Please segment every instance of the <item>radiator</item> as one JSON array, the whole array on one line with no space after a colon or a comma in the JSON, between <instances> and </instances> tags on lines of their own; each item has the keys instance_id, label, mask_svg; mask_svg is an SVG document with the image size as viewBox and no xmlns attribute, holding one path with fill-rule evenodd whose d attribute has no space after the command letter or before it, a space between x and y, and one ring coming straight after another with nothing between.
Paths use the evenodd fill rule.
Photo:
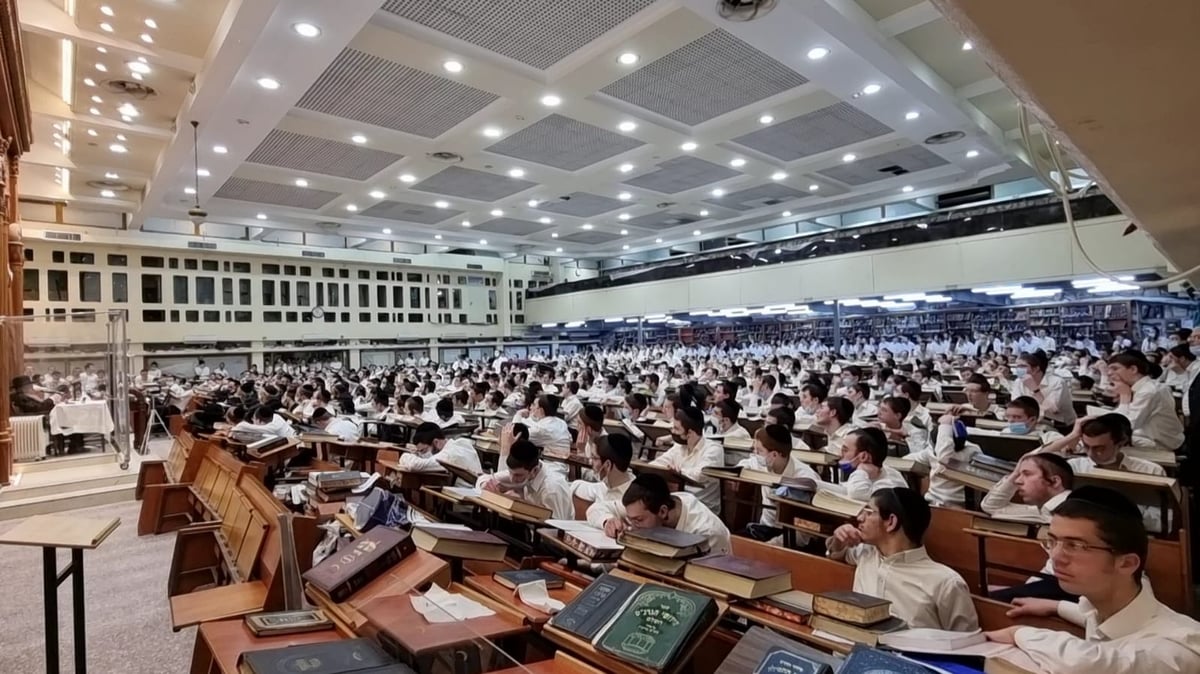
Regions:
<instances>
[{"instance_id":1,"label":"radiator","mask_svg":"<svg viewBox=\"0 0 1200 674\"><path fill-rule=\"evenodd\" d=\"M44 416L21 416L11 417L11 424L14 437L14 461L32 461L44 458L49 439L43 424Z\"/></svg>"}]
</instances>

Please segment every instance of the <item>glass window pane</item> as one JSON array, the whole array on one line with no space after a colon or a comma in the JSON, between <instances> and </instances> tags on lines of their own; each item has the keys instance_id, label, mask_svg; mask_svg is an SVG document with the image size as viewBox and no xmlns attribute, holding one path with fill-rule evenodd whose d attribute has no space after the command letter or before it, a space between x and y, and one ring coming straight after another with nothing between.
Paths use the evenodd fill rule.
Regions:
<instances>
[{"instance_id":1,"label":"glass window pane","mask_svg":"<svg viewBox=\"0 0 1200 674\"><path fill-rule=\"evenodd\" d=\"M364 284L358 284L358 306L361 308L366 308L370 306L370 289L368 285Z\"/></svg>"},{"instance_id":2,"label":"glass window pane","mask_svg":"<svg viewBox=\"0 0 1200 674\"><path fill-rule=\"evenodd\" d=\"M275 303L275 282L271 280L262 280L262 301L264 306L273 306Z\"/></svg>"},{"instance_id":3,"label":"glass window pane","mask_svg":"<svg viewBox=\"0 0 1200 674\"><path fill-rule=\"evenodd\" d=\"M80 299L84 302L101 302L101 274L98 272L80 272L79 276L80 288Z\"/></svg>"},{"instance_id":4,"label":"glass window pane","mask_svg":"<svg viewBox=\"0 0 1200 674\"><path fill-rule=\"evenodd\" d=\"M340 297L338 291L338 283L329 283L327 289L328 305L331 307L340 307Z\"/></svg>"},{"instance_id":5,"label":"glass window pane","mask_svg":"<svg viewBox=\"0 0 1200 674\"><path fill-rule=\"evenodd\" d=\"M69 284L68 275L65 270L48 270L47 275L48 297L49 301L68 301L69 291Z\"/></svg>"},{"instance_id":6,"label":"glass window pane","mask_svg":"<svg viewBox=\"0 0 1200 674\"><path fill-rule=\"evenodd\" d=\"M85 264L90 265L95 263L95 256L93 253L83 252L71 252L69 255L70 264Z\"/></svg>"},{"instance_id":7,"label":"glass window pane","mask_svg":"<svg viewBox=\"0 0 1200 674\"><path fill-rule=\"evenodd\" d=\"M457 309L462 309L462 290L457 288L452 290L452 308Z\"/></svg>"},{"instance_id":8,"label":"glass window pane","mask_svg":"<svg viewBox=\"0 0 1200 674\"><path fill-rule=\"evenodd\" d=\"M378 285L376 288L376 303L379 308L387 308L388 304L387 287L383 285Z\"/></svg>"},{"instance_id":9,"label":"glass window pane","mask_svg":"<svg viewBox=\"0 0 1200 674\"><path fill-rule=\"evenodd\" d=\"M410 305L411 308L417 309L421 307L420 294L420 289L416 287L411 287L409 295Z\"/></svg>"},{"instance_id":10,"label":"glass window pane","mask_svg":"<svg viewBox=\"0 0 1200 674\"><path fill-rule=\"evenodd\" d=\"M189 279L185 276L173 276L173 302L176 304L189 304Z\"/></svg>"},{"instance_id":11,"label":"glass window pane","mask_svg":"<svg viewBox=\"0 0 1200 674\"><path fill-rule=\"evenodd\" d=\"M159 304L162 302L162 288L161 275L153 274L143 274L141 277L142 299L142 303Z\"/></svg>"},{"instance_id":12,"label":"glass window pane","mask_svg":"<svg viewBox=\"0 0 1200 674\"><path fill-rule=\"evenodd\" d=\"M310 283L306 281L300 281L296 283L296 293L297 305L304 307L309 306L310 302Z\"/></svg>"},{"instance_id":13,"label":"glass window pane","mask_svg":"<svg viewBox=\"0 0 1200 674\"><path fill-rule=\"evenodd\" d=\"M26 268L23 271L23 299L26 301L39 301L40 297L40 279L39 270Z\"/></svg>"},{"instance_id":14,"label":"glass window pane","mask_svg":"<svg viewBox=\"0 0 1200 674\"><path fill-rule=\"evenodd\" d=\"M403 286L393 286L393 308L404 308L404 301Z\"/></svg>"},{"instance_id":15,"label":"glass window pane","mask_svg":"<svg viewBox=\"0 0 1200 674\"><path fill-rule=\"evenodd\" d=\"M184 260L184 269L189 270L198 270L198 261L195 259L188 258Z\"/></svg>"},{"instance_id":16,"label":"glass window pane","mask_svg":"<svg viewBox=\"0 0 1200 674\"><path fill-rule=\"evenodd\" d=\"M112 301L118 303L123 303L128 302L128 277L126 273L114 273L112 276Z\"/></svg>"},{"instance_id":17,"label":"glass window pane","mask_svg":"<svg viewBox=\"0 0 1200 674\"><path fill-rule=\"evenodd\" d=\"M280 281L280 306L291 306L291 281Z\"/></svg>"},{"instance_id":18,"label":"glass window pane","mask_svg":"<svg viewBox=\"0 0 1200 674\"><path fill-rule=\"evenodd\" d=\"M201 269L205 271L211 271L213 272L218 271L218 261L214 260L201 260Z\"/></svg>"},{"instance_id":19,"label":"glass window pane","mask_svg":"<svg viewBox=\"0 0 1200 674\"><path fill-rule=\"evenodd\" d=\"M215 304L215 280L211 277L196 277L196 303L202 305L210 305Z\"/></svg>"},{"instance_id":20,"label":"glass window pane","mask_svg":"<svg viewBox=\"0 0 1200 674\"><path fill-rule=\"evenodd\" d=\"M248 279L239 279L238 284L239 300L238 304L245 306L252 304L252 294L251 281Z\"/></svg>"},{"instance_id":21,"label":"glass window pane","mask_svg":"<svg viewBox=\"0 0 1200 674\"><path fill-rule=\"evenodd\" d=\"M222 281L222 304L226 306L230 306L234 304L233 278L224 278Z\"/></svg>"}]
</instances>

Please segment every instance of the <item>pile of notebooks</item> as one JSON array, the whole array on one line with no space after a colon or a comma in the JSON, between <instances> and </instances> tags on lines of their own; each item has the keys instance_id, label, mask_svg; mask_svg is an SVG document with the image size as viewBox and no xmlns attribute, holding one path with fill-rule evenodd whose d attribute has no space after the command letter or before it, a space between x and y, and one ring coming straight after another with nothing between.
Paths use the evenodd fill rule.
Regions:
<instances>
[{"instance_id":1,"label":"pile of notebooks","mask_svg":"<svg viewBox=\"0 0 1200 674\"><path fill-rule=\"evenodd\" d=\"M359 638L338 640L246 652L241 657L241 671L251 674L276 674L280 672L312 672L322 674L416 674L411 668L397 662L382 651L372 640Z\"/></svg>"},{"instance_id":2,"label":"pile of notebooks","mask_svg":"<svg viewBox=\"0 0 1200 674\"><path fill-rule=\"evenodd\" d=\"M624 661L659 671L669 669L685 652L689 644L703 636L717 622L719 609L715 600L708 596L666 586L636 582L610 574L603 574L549 620L548 625L593 645L597 650Z\"/></svg>"},{"instance_id":3,"label":"pile of notebooks","mask_svg":"<svg viewBox=\"0 0 1200 674\"><path fill-rule=\"evenodd\" d=\"M871 646L877 645L882 635L901 630L907 627L904 621L890 615L891 601L851 591L834 591L816 594L813 599L810 624L815 632L823 632L839 638Z\"/></svg>"},{"instance_id":4,"label":"pile of notebooks","mask_svg":"<svg viewBox=\"0 0 1200 674\"><path fill-rule=\"evenodd\" d=\"M635 570L674 576L678 576L682 574L689 560L706 555L710 549L706 536L679 531L666 527L658 527L647 529L629 529L624 532L619 541L624 547L619 559L619 564L627 566Z\"/></svg>"},{"instance_id":5,"label":"pile of notebooks","mask_svg":"<svg viewBox=\"0 0 1200 674\"><path fill-rule=\"evenodd\" d=\"M305 494L308 502L326 503L344 500L353 493L354 489L361 486L369 477L359 471L328 471L310 473L305 486Z\"/></svg>"}]
</instances>

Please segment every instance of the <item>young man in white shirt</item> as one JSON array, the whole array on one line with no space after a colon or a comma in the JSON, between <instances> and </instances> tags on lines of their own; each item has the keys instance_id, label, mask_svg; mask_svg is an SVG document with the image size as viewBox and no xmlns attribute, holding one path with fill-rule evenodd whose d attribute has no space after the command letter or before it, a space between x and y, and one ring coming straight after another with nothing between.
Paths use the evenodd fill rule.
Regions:
<instances>
[{"instance_id":1,"label":"young man in white shirt","mask_svg":"<svg viewBox=\"0 0 1200 674\"><path fill-rule=\"evenodd\" d=\"M792 437L788 427L769 423L755 432L753 455L737 463L738 467L766 472L785 478L804 477L820 484L822 479L810 466L791 457ZM774 493L775 487L762 486L761 513L758 523L748 524L743 535L775 545L782 545L783 528L778 527L778 515L770 496ZM802 547L810 541L807 536L797 535L797 545Z\"/></svg>"},{"instance_id":2,"label":"young man in white shirt","mask_svg":"<svg viewBox=\"0 0 1200 674\"><path fill-rule=\"evenodd\" d=\"M1149 362L1141 355L1127 352L1111 357L1108 362L1108 371L1118 397L1116 412L1128 417L1133 429L1133 445L1175 451L1183 445L1184 438L1183 427L1175 410L1175 400L1170 388L1155 381L1148 376Z\"/></svg>"},{"instance_id":3,"label":"young man in white shirt","mask_svg":"<svg viewBox=\"0 0 1200 674\"><path fill-rule=\"evenodd\" d=\"M570 483L572 495L576 498L589 503L585 518L594 526L602 528L605 522L598 513L607 512L620 503L623 496L635 477L629 469L633 454L632 443L627 435L605 435L597 439L594 453L590 456L591 464L591 471L596 479L592 481L576 480Z\"/></svg>"},{"instance_id":4,"label":"young man in white shirt","mask_svg":"<svg viewBox=\"0 0 1200 674\"><path fill-rule=\"evenodd\" d=\"M311 418L312 424L327 433L338 436L342 442L356 442L359 438L361 431L357 424L348 419L336 417L325 408L321 407L313 411Z\"/></svg>"},{"instance_id":5,"label":"young man in white shirt","mask_svg":"<svg viewBox=\"0 0 1200 674\"><path fill-rule=\"evenodd\" d=\"M509 449L505 463L508 469L492 475L480 475L475 486L483 490L501 493L509 493L523 500L539 505L552 511L551 517L557 519L574 519L574 508L569 485L563 476L554 471L546 470L546 464L541 461L539 447L527 440L515 440Z\"/></svg>"},{"instance_id":6,"label":"young man in white shirt","mask_svg":"<svg viewBox=\"0 0 1200 674\"><path fill-rule=\"evenodd\" d=\"M998 405L992 402L992 387L987 378L976 373L967 377L964 381L964 392L968 403L954 407L954 414L958 416L967 415L976 417L993 418L999 419L1004 416L1002 408Z\"/></svg>"},{"instance_id":7,"label":"young man in white shirt","mask_svg":"<svg viewBox=\"0 0 1200 674\"><path fill-rule=\"evenodd\" d=\"M211 373L210 368L205 363L204 359L199 359L196 366L194 368L194 373L197 379L205 380L209 378Z\"/></svg>"},{"instance_id":8,"label":"young man in white shirt","mask_svg":"<svg viewBox=\"0 0 1200 674\"><path fill-rule=\"evenodd\" d=\"M528 430L529 440L542 449L545 454L560 458L566 457L570 453L572 438L565 420L558 416L559 398L550 394L541 394L528 409L519 411L514 417L513 422L524 424ZM566 480L567 472L566 464L561 461L550 461L546 467Z\"/></svg>"},{"instance_id":9,"label":"young man in white shirt","mask_svg":"<svg viewBox=\"0 0 1200 674\"><path fill-rule=\"evenodd\" d=\"M627 528L644 529L663 527L707 537L711 554L729 554L732 550L730 531L713 511L687 492L671 493L665 480L660 475L646 474L639 476L630 484L622 498L619 511L614 505L602 513L597 513L596 517L603 520L603 527L606 534L615 538ZM589 512L589 522L594 520Z\"/></svg>"},{"instance_id":10,"label":"young man in white shirt","mask_svg":"<svg viewBox=\"0 0 1200 674\"><path fill-rule=\"evenodd\" d=\"M902 473L893 468L883 465L888 453L887 439L884 432L877 428L869 427L855 430L843 442L839 465L844 481L838 484L824 484L823 487L840 493L858 501L866 501L875 490L887 487L902 487L908 484Z\"/></svg>"},{"instance_id":11,"label":"young man in white shirt","mask_svg":"<svg viewBox=\"0 0 1200 674\"><path fill-rule=\"evenodd\" d=\"M969 462L972 456L983 451L977 444L969 442L966 426L951 414L945 414L939 420L939 429L934 447L919 453L911 453L905 457L930 466L929 485L924 497L927 502L935 506L961 508L965 506L965 489L962 484L945 477L946 463L951 460Z\"/></svg>"},{"instance_id":12,"label":"young man in white shirt","mask_svg":"<svg viewBox=\"0 0 1200 674\"><path fill-rule=\"evenodd\" d=\"M873 425L883 430L889 441L906 445L909 453L921 453L931 449L929 429L920 425L920 420L910 419L911 403L908 399L896 396L892 396L884 399L879 406L878 421Z\"/></svg>"},{"instance_id":13,"label":"young man in white shirt","mask_svg":"<svg viewBox=\"0 0 1200 674\"><path fill-rule=\"evenodd\" d=\"M1096 487L1082 487L1055 509L1044 545L1049 552L1057 578L1066 591L1080 596L1078 602L1037 599L1018 599L1008 616L1057 616L1084 628L1083 639L1065 632L1018 625L986 633L989 640L1013 645L1049 672L1100 674L1190 674L1200 671L1200 623L1159 603L1143 576L1148 549L1148 538L1138 508L1117 491Z\"/></svg>"},{"instance_id":14,"label":"young man in white shirt","mask_svg":"<svg viewBox=\"0 0 1200 674\"><path fill-rule=\"evenodd\" d=\"M252 420L241 422L234 426L233 431L246 431L288 438L294 437L296 433L295 429L284 419L265 406L255 408Z\"/></svg>"},{"instance_id":15,"label":"young man in white shirt","mask_svg":"<svg viewBox=\"0 0 1200 674\"><path fill-rule=\"evenodd\" d=\"M570 428L578 429L580 426L579 415L583 409L583 404L578 397L579 387L579 381L572 380L565 383L563 389L563 396L560 403L559 410L561 416Z\"/></svg>"},{"instance_id":16,"label":"young man in white shirt","mask_svg":"<svg viewBox=\"0 0 1200 674\"><path fill-rule=\"evenodd\" d=\"M686 477L700 485L695 487L688 485L687 490L715 513L721 513L720 480L702 474L703 468L711 466L720 467L725 465L724 448L719 442L703 436L704 422L702 413L694 407L686 407L678 410L673 418L671 437L675 444L652 461L651 465L667 468Z\"/></svg>"},{"instance_id":17,"label":"young man in white shirt","mask_svg":"<svg viewBox=\"0 0 1200 674\"><path fill-rule=\"evenodd\" d=\"M418 452L405 452L401 454L398 464L401 470L411 472L444 472L443 465L450 465L479 476L483 472L478 453L469 437L461 437L447 439L441 427L435 423L426 422L417 427L411 439Z\"/></svg>"},{"instance_id":18,"label":"young man in white shirt","mask_svg":"<svg viewBox=\"0 0 1200 674\"><path fill-rule=\"evenodd\" d=\"M747 429L738 422L741 410L741 406L733 400L725 400L714 405L710 418L713 428L712 432L706 433L706 437L713 438L724 444L729 441L747 444L751 443L751 437ZM735 463L745 457L746 449L732 449L726 448L724 461L726 465Z\"/></svg>"},{"instance_id":19,"label":"young man in white shirt","mask_svg":"<svg viewBox=\"0 0 1200 674\"><path fill-rule=\"evenodd\" d=\"M909 628L925 628L964 632L976 631L980 626L967 583L956 571L931 559L921 543L931 521L930 508L920 494L906 487L878 489L858 517L858 525L847 524L840 526L826 542L830 557L855 565L853 591L890 600L893 615L905 621Z\"/></svg>"},{"instance_id":20,"label":"young man in white shirt","mask_svg":"<svg viewBox=\"0 0 1200 674\"><path fill-rule=\"evenodd\" d=\"M879 412L879 407L871 398L871 386L863 382L859 382L848 388L847 398L855 408L852 417L852 426L862 427L874 421Z\"/></svg>"},{"instance_id":21,"label":"young man in white shirt","mask_svg":"<svg viewBox=\"0 0 1200 674\"><path fill-rule=\"evenodd\" d=\"M1013 398L1028 396L1037 401L1042 417L1064 432L1075 422L1076 416L1073 405L1071 386L1069 382L1047 371L1049 363L1046 354L1040 350L1029 353L1022 353L1019 357L1017 365L1013 368L1014 381L1010 392Z\"/></svg>"},{"instance_id":22,"label":"young man in white shirt","mask_svg":"<svg viewBox=\"0 0 1200 674\"><path fill-rule=\"evenodd\" d=\"M841 456L843 444L854 428L850 423L853 416L853 406L848 399L837 396L830 396L820 403L816 410L814 427L826 436L827 442L824 448L824 452L837 456Z\"/></svg>"}]
</instances>

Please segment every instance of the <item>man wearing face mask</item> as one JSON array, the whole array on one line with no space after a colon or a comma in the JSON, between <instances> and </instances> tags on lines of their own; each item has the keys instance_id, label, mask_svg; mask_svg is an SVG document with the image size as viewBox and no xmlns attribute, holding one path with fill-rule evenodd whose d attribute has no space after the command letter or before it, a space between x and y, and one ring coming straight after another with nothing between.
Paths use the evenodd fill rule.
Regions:
<instances>
[{"instance_id":1,"label":"man wearing face mask","mask_svg":"<svg viewBox=\"0 0 1200 674\"><path fill-rule=\"evenodd\" d=\"M595 455L591 457L592 470L597 480L593 482L579 480L571 482L571 489L574 497L590 503L585 516L589 523L600 528L604 527L607 513L615 506L619 506L622 497L635 477L628 468L633 454L632 445L628 437L623 435L610 435L598 440Z\"/></svg>"},{"instance_id":2,"label":"man wearing face mask","mask_svg":"<svg viewBox=\"0 0 1200 674\"><path fill-rule=\"evenodd\" d=\"M1042 417L1053 424L1060 433L1069 432L1076 419L1070 386L1063 378L1047 372L1048 359L1044 352L1040 351L1026 352L1020 355L1017 366L1013 368L1014 381L1011 390L1012 397L1028 396L1037 401Z\"/></svg>"},{"instance_id":3,"label":"man wearing face mask","mask_svg":"<svg viewBox=\"0 0 1200 674\"><path fill-rule=\"evenodd\" d=\"M862 369L856 365L849 365L842 370L841 374L839 387L835 389L834 395L845 397L849 397L851 390L862 380L863 374Z\"/></svg>"},{"instance_id":4,"label":"man wearing face mask","mask_svg":"<svg viewBox=\"0 0 1200 674\"><path fill-rule=\"evenodd\" d=\"M1044 446L1062 440L1063 434L1038 425L1039 416L1039 407L1036 400L1027 396L1013 398L1008 404L1005 411L1005 419L1009 425L1000 433L1018 435L1036 435Z\"/></svg>"},{"instance_id":5,"label":"man wearing face mask","mask_svg":"<svg viewBox=\"0 0 1200 674\"><path fill-rule=\"evenodd\" d=\"M1133 429L1132 445L1138 447L1159 448L1174 451L1181 447L1184 440L1183 427L1175 411L1175 401L1170 389L1148 377L1149 363L1139 354L1128 352L1111 357L1108 362L1108 368L1118 399L1116 411L1129 419Z\"/></svg>"},{"instance_id":6,"label":"man wearing face mask","mask_svg":"<svg viewBox=\"0 0 1200 674\"><path fill-rule=\"evenodd\" d=\"M842 446L838 467L842 474L843 480L840 484L826 484L822 487L836 491L856 500L866 501L875 490L887 487L907 487L907 481L899 471L884 465L888 452L886 435L879 428L869 428L855 430L849 434Z\"/></svg>"},{"instance_id":7,"label":"man wearing face mask","mask_svg":"<svg viewBox=\"0 0 1200 674\"><path fill-rule=\"evenodd\" d=\"M707 537L711 554L727 554L731 552L731 539L729 530L716 514L688 492L670 492L666 481L659 475L645 474L637 477L629 486L621 500L619 509L611 506L603 515L605 532L619 534L627 528L644 529L663 527Z\"/></svg>"},{"instance_id":8,"label":"man wearing face mask","mask_svg":"<svg viewBox=\"0 0 1200 674\"><path fill-rule=\"evenodd\" d=\"M800 408L796 410L796 422L804 425L811 425L815 423L817 410L826 397L826 389L818 382L806 384L801 388L799 396Z\"/></svg>"},{"instance_id":9,"label":"man wearing face mask","mask_svg":"<svg viewBox=\"0 0 1200 674\"><path fill-rule=\"evenodd\" d=\"M750 437L748 432L738 421L742 407L732 400L725 400L713 405L711 420L712 433L706 433L707 437L722 440L731 439L749 441Z\"/></svg>"},{"instance_id":10,"label":"man wearing face mask","mask_svg":"<svg viewBox=\"0 0 1200 674\"><path fill-rule=\"evenodd\" d=\"M736 466L769 473L785 478L800 477L808 478L820 484L822 480L816 472L806 464L791 457L791 433L787 427L779 425L765 425L756 432L754 438L754 450L750 457L739 462ZM776 545L782 545L783 529L778 527L778 516L770 497L774 491L774 487L762 486L762 511L758 523L751 524L746 527L745 536ZM809 542L809 536L797 535L797 546L802 547Z\"/></svg>"},{"instance_id":11,"label":"man wearing face mask","mask_svg":"<svg viewBox=\"0 0 1200 674\"><path fill-rule=\"evenodd\" d=\"M704 423L702 413L694 407L686 407L677 411L673 423L671 436L675 444L667 451L653 460L650 465L663 467L678 473L701 485L697 487L688 486L687 490L716 513L720 513L720 481L702 474L703 468L711 466L719 467L725 465L723 447L719 442L703 436Z\"/></svg>"},{"instance_id":12,"label":"man wearing face mask","mask_svg":"<svg viewBox=\"0 0 1200 674\"><path fill-rule=\"evenodd\" d=\"M483 472L478 453L469 437L459 437L447 439L441 427L437 423L425 422L416 428L411 441L418 451L402 453L398 462L401 471L412 472L443 472L443 464L451 465L476 475L481 475Z\"/></svg>"},{"instance_id":13,"label":"man wearing face mask","mask_svg":"<svg viewBox=\"0 0 1200 674\"><path fill-rule=\"evenodd\" d=\"M574 508L570 488L566 480L556 472L546 470L545 464L541 461L539 448L528 440L518 440L512 443L505 462L507 470L491 475L481 475L476 484L478 489L508 494L551 510L554 519L574 519Z\"/></svg>"},{"instance_id":14,"label":"man wearing face mask","mask_svg":"<svg viewBox=\"0 0 1200 674\"><path fill-rule=\"evenodd\" d=\"M623 405L619 410L622 419L628 420L632 422L638 422L643 420L648 406L648 401L646 396L640 393L633 393L624 397L623 401Z\"/></svg>"},{"instance_id":15,"label":"man wearing face mask","mask_svg":"<svg viewBox=\"0 0 1200 674\"><path fill-rule=\"evenodd\" d=\"M854 405L854 412L852 416L852 426L862 427L873 421L879 412L879 406L870 399L871 387L862 381L849 388L846 398Z\"/></svg>"}]
</instances>

